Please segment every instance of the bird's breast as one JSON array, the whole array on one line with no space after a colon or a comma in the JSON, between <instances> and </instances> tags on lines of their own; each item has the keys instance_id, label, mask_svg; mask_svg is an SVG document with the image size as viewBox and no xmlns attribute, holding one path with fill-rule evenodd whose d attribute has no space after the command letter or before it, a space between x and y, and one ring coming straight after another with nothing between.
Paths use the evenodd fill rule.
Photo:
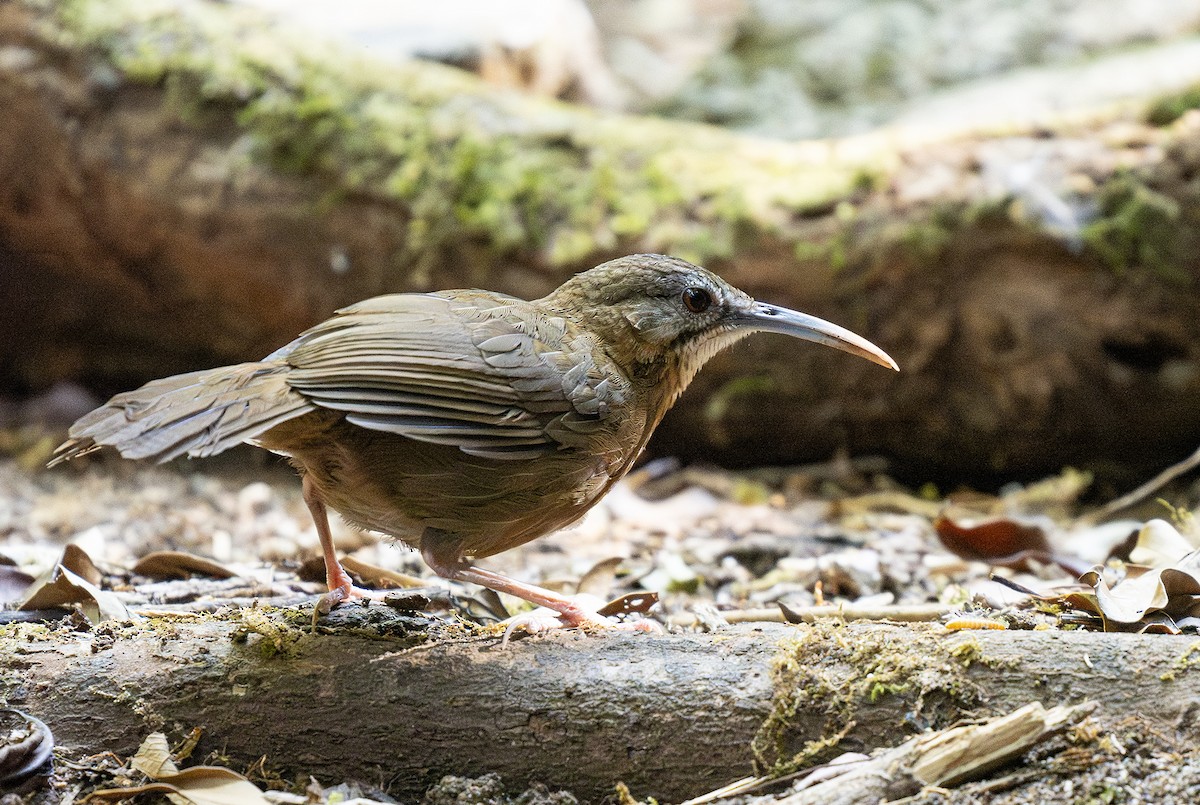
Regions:
<instances>
[{"instance_id":1,"label":"bird's breast","mask_svg":"<svg viewBox=\"0 0 1200 805\"><path fill-rule=\"evenodd\" d=\"M619 426L595 433L587 448L564 448L538 457L509 461L469 455L452 446L424 443L395 434L364 429L320 411L307 425L300 419L266 435L264 446L286 453L311 480L324 501L354 526L391 535L417 549L427 528L459 535L467 556L484 557L506 550L575 522L602 497L612 484L627 472L644 443L639 426L642 416L623 417Z\"/></svg>"}]
</instances>

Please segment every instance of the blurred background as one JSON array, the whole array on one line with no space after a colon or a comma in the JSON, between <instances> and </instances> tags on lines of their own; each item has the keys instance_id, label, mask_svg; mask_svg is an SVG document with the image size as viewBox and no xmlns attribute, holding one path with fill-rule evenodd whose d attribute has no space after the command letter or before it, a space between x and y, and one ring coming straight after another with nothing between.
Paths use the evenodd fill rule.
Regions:
<instances>
[{"instance_id":1,"label":"blurred background","mask_svg":"<svg viewBox=\"0 0 1200 805\"><path fill-rule=\"evenodd\" d=\"M991 487L1082 466L1113 492L1190 453L1200 441L1196 235L1200 204L1200 1L996 2L705 0L448 0L434 4L354 0L29 1L0 8L0 307L0 448L36 468L68 422L108 395L169 373L258 358L346 303L383 292L477 285L535 298L574 272L630 251L668 252L707 265L758 297L818 314L863 333L898 358L899 376L775 337L753 338L712 362L661 428L651 452L728 466L820 462L834 455L880 455L903 481Z\"/></svg>"},{"instance_id":2,"label":"blurred background","mask_svg":"<svg viewBox=\"0 0 1200 805\"><path fill-rule=\"evenodd\" d=\"M162 612L236 620L248 656L278 644L271 617L304 624L326 586L316 531L287 461L252 447L157 468L102 452L45 469L71 422L112 395L163 376L262 358L342 306L379 294L476 286L537 299L577 272L633 252L669 253L708 267L757 298L817 315L858 332L895 357L901 372L778 335L755 335L709 361L654 434L644 462L574 526L487 559L486 567L565 592L659 600L651 615L677 631L824 614L949 620L961 609L1009 618L966 628L1077 627L1194 632L1200 484L1193 473L1112 508L1099 508L1200 448L1200 0L336 0L12 0L0 3L0 602L22 656L47 634L71 643L66 662L103 661L114 643L139 639L128 615L148 614L155 657L184 673L201 651L160 628ZM451 751L434 767L364 749L357 768L240 724L206 734L192 758L234 765L267 787L294 785L300 799L324 797L317 782L383 778L402 801L416 801L443 774L475 774L533 761L469 733L488 763ZM337 549L364 587L422 587L399 605L445 623L493 623L525 605L434 578L417 553L332 518ZM148 721L139 699L130 730L62 716L57 686L29 686L22 666L10 702L51 696L41 715L62 735L59 791L110 779ZM1123 725L1090 733L1110 761L1052 767L1054 790L1099 791L1180 768L1190 745L1138 764L1171 728L1138 738ZM1072 591L1123 611L1022 610L1029 592ZM1153 602L1107 586L1134 561L1180 585L1168 595L1129 572ZM924 684L883 690L913 698L896 736L935 723ZM805 747L853 747L829 732L802 736ZM1186 671L1190 649L1164 674L1119 681L1135 686ZM340 607L333 615L377 615L383 607ZM1187 793L1156 793L1141 801L1190 801ZM94 705L107 714L127 707L126 696ZM1058 795L1016 792L1014 801L1045 802ZM1196 776L1166 775L1182 792Z\"/></svg>"},{"instance_id":3,"label":"blurred background","mask_svg":"<svg viewBox=\"0 0 1200 805\"><path fill-rule=\"evenodd\" d=\"M541 0L515 3L461 0L433 5L360 0L334 5L320 0L237 0L278 14L280 19L341 38L383 59L427 58L470 69L497 86L509 86L603 108L708 123L773 138L792 139L848 136L887 126L937 131L1035 123L1054 113L1190 87L1200 75L1200 43L1193 37L1200 22L1200 2L1115 0L1101 7L1083 0L1024 4L983 0L934 3L887 0L789 2L782 0Z\"/></svg>"}]
</instances>

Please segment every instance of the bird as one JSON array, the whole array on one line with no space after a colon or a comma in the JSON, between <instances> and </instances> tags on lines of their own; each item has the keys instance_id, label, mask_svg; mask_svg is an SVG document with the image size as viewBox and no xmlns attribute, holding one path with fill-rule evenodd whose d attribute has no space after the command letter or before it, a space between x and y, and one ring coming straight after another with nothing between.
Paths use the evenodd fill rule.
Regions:
<instances>
[{"instance_id":1,"label":"bird","mask_svg":"<svg viewBox=\"0 0 1200 805\"><path fill-rule=\"evenodd\" d=\"M418 551L436 575L506 593L545 609L562 627L623 626L580 598L564 595L482 568L477 562L569 525L583 516L633 466L665 413L711 356L753 332L780 333L840 349L897 371L897 364L883 350L853 332L814 316L757 301L708 270L666 255L635 253L578 273L548 295L533 301L477 289L382 295L349 305L261 360L175 375L115 396L74 423L50 466L110 445L126 458L157 460L212 456L245 441L287 457L301 475L302 493L321 543L328 591L317 604L320 612L370 592L355 587L337 557L327 518L331 508L353 526L389 536Z\"/></svg>"}]
</instances>

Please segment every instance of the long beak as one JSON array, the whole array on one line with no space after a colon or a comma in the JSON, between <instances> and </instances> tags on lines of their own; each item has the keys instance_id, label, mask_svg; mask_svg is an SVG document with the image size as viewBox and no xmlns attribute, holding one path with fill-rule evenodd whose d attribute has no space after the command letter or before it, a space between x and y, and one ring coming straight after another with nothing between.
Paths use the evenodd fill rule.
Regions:
<instances>
[{"instance_id":1,"label":"long beak","mask_svg":"<svg viewBox=\"0 0 1200 805\"><path fill-rule=\"evenodd\" d=\"M773 332L788 335L829 346L861 357L883 366L899 371L897 364L887 353L864 338L844 328L819 318L792 310L760 302L754 302L750 308L740 313L736 318L737 326L756 331Z\"/></svg>"}]
</instances>

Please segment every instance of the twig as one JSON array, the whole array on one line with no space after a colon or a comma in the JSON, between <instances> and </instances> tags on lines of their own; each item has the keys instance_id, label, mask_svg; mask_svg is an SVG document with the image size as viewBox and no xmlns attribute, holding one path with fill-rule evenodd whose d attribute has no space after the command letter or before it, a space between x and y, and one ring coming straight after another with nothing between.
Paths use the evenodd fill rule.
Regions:
<instances>
[{"instance_id":1,"label":"twig","mask_svg":"<svg viewBox=\"0 0 1200 805\"><path fill-rule=\"evenodd\" d=\"M728 623L775 622L803 622L810 623L823 618L839 618L846 621L863 620L906 622L925 622L934 621L954 610L951 606L934 603L928 604L857 606L852 604L778 608L758 608L717 612ZM702 620L692 612L671 614L668 621L671 626L691 627L699 625Z\"/></svg>"},{"instance_id":2,"label":"twig","mask_svg":"<svg viewBox=\"0 0 1200 805\"><path fill-rule=\"evenodd\" d=\"M1099 509L1080 518L1082 522L1099 522L1126 508L1136 504L1176 478L1190 471L1200 465L1200 449L1196 450L1191 456L1165 469L1149 481L1126 494L1110 502Z\"/></svg>"}]
</instances>

